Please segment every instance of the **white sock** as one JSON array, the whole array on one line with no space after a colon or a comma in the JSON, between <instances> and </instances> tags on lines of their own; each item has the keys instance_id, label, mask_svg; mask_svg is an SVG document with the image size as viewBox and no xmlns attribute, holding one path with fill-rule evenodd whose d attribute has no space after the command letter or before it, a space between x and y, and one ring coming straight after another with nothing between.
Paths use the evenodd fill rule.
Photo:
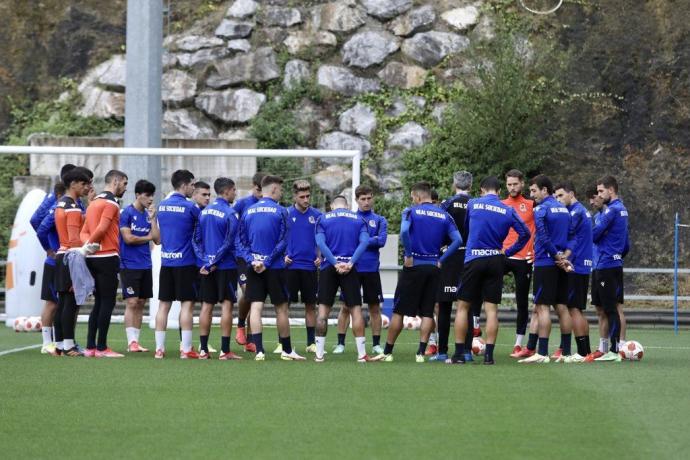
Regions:
<instances>
[{"instance_id":1,"label":"white sock","mask_svg":"<svg viewBox=\"0 0 690 460\"><path fill-rule=\"evenodd\" d=\"M317 347L316 356L319 358L323 358L324 354L325 347L326 337L321 337L317 336L315 337L316 349Z\"/></svg>"},{"instance_id":2,"label":"white sock","mask_svg":"<svg viewBox=\"0 0 690 460\"><path fill-rule=\"evenodd\" d=\"M428 342L429 345L437 345L438 335L436 332L432 332L430 335Z\"/></svg>"},{"instance_id":3,"label":"white sock","mask_svg":"<svg viewBox=\"0 0 690 460\"><path fill-rule=\"evenodd\" d=\"M134 336L136 341L139 342L140 334L140 329L136 328L132 328L134 332Z\"/></svg>"},{"instance_id":4,"label":"white sock","mask_svg":"<svg viewBox=\"0 0 690 460\"><path fill-rule=\"evenodd\" d=\"M621 340L618 343L618 350L621 350L624 346L626 342L627 341Z\"/></svg>"},{"instance_id":5,"label":"white sock","mask_svg":"<svg viewBox=\"0 0 690 460\"><path fill-rule=\"evenodd\" d=\"M64 350L64 342L62 341L58 342L56 342L56 348L60 350Z\"/></svg>"},{"instance_id":6,"label":"white sock","mask_svg":"<svg viewBox=\"0 0 690 460\"><path fill-rule=\"evenodd\" d=\"M156 350L160 350L163 351L165 350L165 343L166 331L155 331L155 336Z\"/></svg>"},{"instance_id":7,"label":"white sock","mask_svg":"<svg viewBox=\"0 0 690 460\"><path fill-rule=\"evenodd\" d=\"M516 334L516 339L515 346L522 346L522 343L524 338L524 334Z\"/></svg>"},{"instance_id":8,"label":"white sock","mask_svg":"<svg viewBox=\"0 0 690 460\"><path fill-rule=\"evenodd\" d=\"M187 353L191 351L192 347L192 330L181 330L183 352Z\"/></svg>"},{"instance_id":9,"label":"white sock","mask_svg":"<svg viewBox=\"0 0 690 460\"><path fill-rule=\"evenodd\" d=\"M55 339L55 328L53 327L51 328L52 332L53 342Z\"/></svg>"},{"instance_id":10,"label":"white sock","mask_svg":"<svg viewBox=\"0 0 690 460\"><path fill-rule=\"evenodd\" d=\"M64 339L63 344L63 349L67 351L73 348L74 348L75 344L74 339Z\"/></svg>"},{"instance_id":11,"label":"white sock","mask_svg":"<svg viewBox=\"0 0 690 460\"><path fill-rule=\"evenodd\" d=\"M608 342L609 342L608 339L604 338L600 338L599 349L600 352L605 353L607 352L609 347Z\"/></svg>"},{"instance_id":12,"label":"white sock","mask_svg":"<svg viewBox=\"0 0 690 460\"><path fill-rule=\"evenodd\" d=\"M362 357L362 356L366 355L366 338L364 337L355 337L356 346L358 355L358 357Z\"/></svg>"},{"instance_id":13,"label":"white sock","mask_svg":"<svg viewBox=\"0 0 690 460\"><path fill-rule=\"evenodd\" d=\"M136 329L132 327L126 327L127 344L128 343L129 344L135 341L137 341L136 336L136 332L135 334Z\"/></svg>"},{"instance_id":14,"label":"white sock","mask_svg":"<svg viewBox=\"0 0 690 460\"><path fill-rule=\"evenodd\" d=\"M51 344L52 340L52 327L42 327L42 333L43 345Z\"/></svg>"},{"instance_id":15,"label":"white sock","mask_svg":"<svg viewBox=\"0 0 690 460\"><path fill-rule=\"evenodd\" d=\"M480 317L476 316L473 316L473 326L475 329L479 328L479 323Z\"/></svg>"}]
</instances>

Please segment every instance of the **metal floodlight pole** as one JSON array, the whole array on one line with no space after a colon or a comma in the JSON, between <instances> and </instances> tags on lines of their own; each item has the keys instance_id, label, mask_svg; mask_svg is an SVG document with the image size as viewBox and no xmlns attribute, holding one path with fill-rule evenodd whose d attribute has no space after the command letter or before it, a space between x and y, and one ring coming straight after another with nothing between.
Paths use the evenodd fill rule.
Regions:
<instances>
[{"instance_id":1,"label":"metal floodlight pole","mask_svg":"<svg viewBox=\"0 0 690 460\"><path fill-rule=\"evenodd\" d=\"M674 331L677 336L678 334L678 266L679 232L679 214L678 211L675 215L674 228Z\"/></svg>"}]
</instances>

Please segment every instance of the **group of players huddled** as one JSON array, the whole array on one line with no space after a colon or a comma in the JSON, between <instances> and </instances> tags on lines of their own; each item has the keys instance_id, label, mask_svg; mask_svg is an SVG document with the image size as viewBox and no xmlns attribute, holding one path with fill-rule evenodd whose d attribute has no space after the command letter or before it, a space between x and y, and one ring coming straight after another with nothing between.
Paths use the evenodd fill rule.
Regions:
<instances>
[{"instance_id":1,"label":"group of players huddled","mask_svg":"<svg viewBox=\"0 0 690 460\"><path fill-rule=\"evenodd\" d=\"M420 182L411 187L411 205L402 212L400 235L404 261L396 289L386 344L380 346L382 293L379 254L387 239L387 219L373 212L373 189L363 184L355 189L358 210L352 212L345 196L332 198L329 213L312 208L310 182L299 179L292 184L293 205L286 209L279 203L283 196L283 178L256 173L251 194L237 201L235 182L226 176L214 180L215 199L211 202L211 186L184 169L172 173L172 192L154 207L155 184L142 179L135 184L135 201L121 211L118 202L128 187L127 173L115 170L106 173L104 191L95 195L92 184L93 174L88 168L64 165L60 181L32 216L31 223L47 253L42 284L43 353L59 356L124 357L108 346L108 333L119 284L126 304L125 325L128 352L147 352L139 340L145 302L153 297L152 245L162 245L154 358L164 359L168 315L173 301L180 301L180 359L209 359L216 351L209 343L214 306L221 304L219 360L242 359L230 349L234 303L239 304L235 342L258 361L266 360L262 331L263 306L268 296L275 309L279 344L274 351L282 360L306 360L293 347L290 336L289 303L304 303L308 353L314 353L316 362L324 362L328 319L339 292L342 303L338 320L338 342L332 353L339 354L345 351L345 332L351 319L358 362L393 361L393 349L405 316L422 317L416 360L461 364L472 360L471 343L481 332L478 319L483 306L486 318L486 346L483 364L493 364L504 275L514 274L517 311L516 341L511 356L524 363L619 361L618 348L625 335L622 264L629 247L627 212L618 196L618 185L614 176L601 177L587 194L594 218L578 199L570 181L555 185L543 174L529 180L530 200L523 195L524 174L514 168L505 175L506 199L500 200L501 180L492 176L480 181L481 197L471 199L472 173L457 171L452 178L455 195L439 203L429 182ZM89 317L86 348L74 341L78 310L92 290L95 301ZM597 351L590 348L588 323L585 314L591 277L592 302L598 312L600 341ZM552 306L558 315L562 342L551 357L548 351ZM367 354L362 302L367 303L372 334L372 355ZM194 303L200 302L198 353L192 343ZM454 354L448 354L452 304L456 303ZM534 308L529 322L529 285L532 283ZM574 331L577 352L570 350ZM527 346L522 345L530 323Z\"/></svg>"}]
</instances>

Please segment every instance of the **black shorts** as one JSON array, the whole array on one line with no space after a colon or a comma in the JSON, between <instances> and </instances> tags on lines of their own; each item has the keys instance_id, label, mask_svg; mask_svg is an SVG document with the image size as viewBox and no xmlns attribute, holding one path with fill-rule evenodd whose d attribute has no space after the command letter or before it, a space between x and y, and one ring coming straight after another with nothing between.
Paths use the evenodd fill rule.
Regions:
<instances>
[{"instance_id":1,"label":"black shorts","mask_svg":"<svg viewBox=\"0 0 690 460\"><path fill-rule=\"evenodd\" d=\"M534 305L547 305L551 306L560 305L567 305L568 301L568 274L563 270L555 266L540 266L534 267L533 300Z\"/></svg>"},{"instance_id":2,"label":"black shorts","mask_svg":"<svg viewBox=\"0 0 690 460\"><path fill-rule=\"evenodd\" d=\"M601 302L599 296L599 292L597 288L597 270L593 270L591 277L591 303L596 307L601 307Z\"/></svg>"},{"instance_id":3,"label":"black shorts","mask_svg":"<svg viewBox=\"0 0 690 460\"><path fill-rule=\"evenodd\" d=\"M287 274L285 269L266 269L261 273L257 273L252 269L248 267L246 279L246 289L245 293L246 299L250 302L265 302L268 295L272 304L277 305L283 304L289 302L289 295L287 287Z\"/></svg>"},{"instance_id":4,"label":"black shorts","mask_svg":"<svg viewBox=\"0 0 690 460\"><path fill-rule=\"evenodd\" d=\"M248 266L246 262L247 261L242 258L237 258L236 260L238 268L237 269L238 277L238 281L240 286L244 286L246 285L247 275L247 268Z\"/></svg>"},{"instance_id":5,"label":"black shorts","mask_svg":"<svg viewBox=\"0 0 690 460\"><path fill-rule=\"evenodd\" d=\"M393 312L405 316L416 316L433 318L440 277L440 269L435 265L425 265L427 264L410 267L404 267L399 277L396 289L394 300Z\"/></svg>"},{"instance_id":6,"label":"black shorts","mask_svg":"<svg viewBox=\"0 0 690 460\"><path fill-rule=\"evenodd\" d=\"M461 279L464 263L465 251L461 250L450 256L443 262L440 273L439 287L437 297L437 302L452 302L458 299L460 288Z\"/></svg>"},{"instance_id":7,"label":"black shorts","mask_svg":"<svg viewBox=\"0 0 690 460\"><path fill-rule=\"evenodd\" d=\"M596 270L596 280L597 278L596 288L600 302L600 306L606 311L612 311L616 309L618 304L624 304L624 297L623 270L621 266L612 268Z\"/></svg>"},{"instance_id":8,"label":"black shorts","mask_svg":"<svg viewBox=\"0 0 690 460\"><path fill-rule=\"evenodd\" d=\"M238 300L236 295L237 287L237 279L238 277L236 269L217 269L206 275L200 275L200 298L202 302L212 304L221 303L228 300L234 303Z\"/></svg>"},{"instance_id":9,"label":"black shorts","mask_svg":"<svg viewBox=\"0 0 690 460\"><path fill-rule=\"evenodd\" d=\"M583 311L586 309L588 297L589 281L589 275L585 274L568 273L568 299L567 304L568 308L576 308Z\"/></svg>"},{"instance_id":10,"label":"black shorts","mask_svg":"<svg viewBox=\"0 0 690 460\"><path fill-rule=\"evenodd\" d=\"M123 298L130 298L149 299L153 297L153 292L152 269L129 269L123 268L120 272L120 280Z\"/></svg>"},{"instance_id":11,"label":"black shorts","mask_svg":"<svg viewBox=\"0 0 690 460\"><path fill-rule=\"evenodd\" d=\"M59 293L64 293L69 292L72 287L72 283L70 274L68 266L64 263L64 259L65 253L56 255L56 261L54 283L55 290Z\"/></svg>"},{"instance_id":12,"label":"black shorts","mask_svg":"<svg viewBox=\"0 0 690 460\"><path fill-rule=\"evenodd\" d=\"M459 299L474 305L483 303L484 301L495 304L500 304L502 297L503 280L505 261L505 256L501 255L494 255L496 256L483 257L472 260L465 265L462 273Z\"/></svg>"},{"instance_id":13,"label":"black shorts","mask_svg":"<svg viewBox=\"0 0 690 460\"><path fill-rule=\"evenodd\" d=\"M57 291L55 288L55 266L50 264L44 263L42 280L41 289L41 300L53 302L57 303Z\"/></svg>"},{"instance_id":14,"label":"black shorts","mask_svg":"<svg viewBox=\"0 0 690 460\"><path fill-rule=\"evenodd\" d=\"M363 303L370 305L383 303L382 283L381 282L380 273L378 272L358 272L359 280L363 295L362 297Z\"/></svg>"},{"instance_id":15,"label":"black shorts","mask_svg":"<svg viewBox=\"0 0 690 460\"><path fill-rule=\"evenodd\" d=\"M359 275L355 268L345 275L338 274L334 266L330 266L319 271L318 288L318 303L330 307L334 304L335 297L339 287L341 290L341 297L347 307L352 307L361 306L362 301L361 297Z\"/></svg>"},{"instance_id":16,"label":"black shorts","mask_svg":"<svg viewBox=\"0 0 690 460\"><path fill-rule=\"evenodd\" d=\"M197 290L198 268L194 265L186 265L188 266L170 267L162 266L159 275L159 292L158 297L160 301L172 302L176 300L181 302L190 301L196 301L198 294Z\"/></svg>"},{"instance_id":17,"label":"black shorts","mask_svg":"<svg viewBox=\"0 0 690 460\"><path fill-rule=\"evenodd\" d=\"M317 270L291 269L287 270L288 289L290 296L290 302L297 303L300 301L300 294L301 294L301 303L312 305L316 303L317 297L317 291L318 287L317 274Z\"/></svg>"}]
</instances>

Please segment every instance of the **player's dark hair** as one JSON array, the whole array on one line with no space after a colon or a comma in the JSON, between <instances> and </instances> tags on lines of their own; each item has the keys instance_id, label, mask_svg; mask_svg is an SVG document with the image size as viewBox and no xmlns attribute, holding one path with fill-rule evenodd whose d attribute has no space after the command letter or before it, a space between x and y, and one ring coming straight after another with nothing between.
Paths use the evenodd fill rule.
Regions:
<instances>
[{"instance_id":1,"label":"player's dark hair","mask_svg":"<svg viewBox=\"0 0 690 460\"><path fill-rule=\"evenodd\" d=\"M576 189L574 185L571 181L564 181L554 186L554 190L564 189L567 193L571 193L576 194Z\"/></svg>"},{"instance_id":2,"label":"player's dark hair","mask_svg":"<svg viewBox=\"0 0 690 460\"><path fill-rule=\"evenodd\" d=\"M524 180L524 175L520 170L516 169L511 169L505 174L506 179L511 177L516 178L521 181Z\"/></svg>"},{"instance_id":3,"label":"player's dark hair","mask_svg":"<svg viewBox=\"0 0 690 460\"><path fill-rule=\"evenodd\" d=\"M59 182L54 185L53 189L53 193L56 198L59 197L63 196L66 192L66 188L64 184L61 182Z\"/></svg>"},{"instance_id":4,"label":"player's dark hair","mask_svg":"<svg viewBox=\"0 0 690 460\"><path fill-rule=\"evenodd\" d=\"M480 189L487 191L492 191L496 192L500 191L501 183L496 176L488 176L483 179L480 183Z\"/></svg>"},{"instance_id":5,"label":"player's dark hair","mask_svg":"<svg viewBox=\"0 0 690 460\"><path fill-rule=\"evenodd\" d=\"M194 175L190 171L186 170L176 170L171 177L171 184L174 190L177 190L183 186L191 183L194 179Z\"/></svg>"},{"instance_id":6,"label":"player's dark hair","mask_svg":"<svg viewBox=\"0 0 690 460\"><path fill-rule=\"evenodd\" d=\"M199 180L201 181L196 181L194 184L194 188L195 190L202 189L206 189L210 190L211 188L210 184L206 183L208 182L203 181Z\"/></svg>"},{"instance_id":7,"label":"player's dark hair","mask_svg":"<svg viewBox=\"0 0 690 460\"><path fill-rule=\"evenodd\" d=\"M363 195L373 195L373 188L367 185L359 185L355 190L355 197L358 198Z\"/></svg>"},{"instance_id":8,"label":"player's dark hair","mask_svg":"<svg viewBox=\"0 0 690 460\"><path fill-rule=\"evenodd\" d=\"M589 199L598 196L598 192L596 186L592 186L586 189L586 197Z\"/></svg>"},{"instance_id":9,"label":"player's dark hair","mask_svg":"<svg viewBox=\"0 0 690 460\"><path fill-rule=\"evenodd\" d=\"M259 190L262 190L262 183L263 179L266 175L266 174L262 172L258 172L253 175L252 180L252 184L257 187L258 187Z\"/></svg>"},{"instance_id":10,"label":"player's dark hair","mask_svg":"<svg viewBox=\"0 0 690 460\"><path fill-rule=\"evenodd\" d=\"M422 195L430 197L432 188L430 183L426 181L422 181L415 183L411 188L411 192L413 193Z\"/></svg>"},{"instance_id":11,"label":"player's dark hair","mask_svg":"<svg viewBox=\"0 0 690 460\"><path fill-rule=\"evenodd\" d=\"M439 199L439 195L436 189L432 189L430 194L432 202L437 202Z\"/></svg>"},{"instance_id":12,"label":"player's dark hair","mask_svg":"<svg viewBox=\"0 0 690 460\"><path fill-rule=\"evenodd\" d=\"M603 185L604 188L613 188L613 189L616 194L618 193L618 183L615 177L611 175L607 175L602 177L597 181L597 185Z\"/></svg>"},{"instance_id":13,"label":"player's dark hair","mask_svg":"<svg viewBox=\"0 0 690 460\"><path fill-rule=\"evenodd\" d=\"M214 190L217 195L223 194L226 190L230 189L235 188L235 183L232 179L225 177L218 177L214 182Z\"/></svg>"},{"instance_id":14,"label":"player's dark hair","mask_svg":"<svg viewBox=\"0 0 690 460\"><path fill-rule=\"evenodd\" d=\"M77 170L86 175L89 179L89 181L92 181L94 176L93 172L89 169L85 167L79 166L78 166L74 168L70 171L74 171Z\"/></svg>"},{"instance_id":15,"label":"player's dark hair","mask_svg":"<svg viewBox=\"0 0 690 460\"><path fill-rule=\"evenodd\" d=\"M73 164L69 163L64 165L63 165L60 171L60 178L61 178L69 171L77 167Z\"/></svg>"},{"instance_id":16,"label":"player's dark hair","mask_svg":"<svg viewBox=\"0 0 690 460\"><path fill-rule=\"evenodd\" d=\"M292 185L292 188L293 194L298 194L296 193L310 191L311 189L311 185L308 181L304 180L295 180Z\"/></svg>"},{"instance_id":17,"label":"player's dark hair","mask_svg":"<svg viewBox=\"0 0 690 460\"><path fill-rule=\"evenodd\" d=\"M114 179L128 179L128 176L124 172L117 170L110 170L105 176L104 181L106 184L110 184Z\"/></svg>"},{"instance_id":18,"label":"player's dark hair","mask_svg":"<svg viewBox=\"0 0 690 460\"><path fill-rule=\"evenodd\" d=\"M63 179L63 183L66 189L70 187L72 183L81 182L87 183L91 182L91 178L87 173L87 168L77 167L65 173Z\"/></svg>"},{"instance_id":19,"label":"player's dark hair","mask_svg":"<svg viewBox=\"0 0 690 460\"><path fill-rule=\"evenodd\" d=\"M280 176L271 175L268 175L264 176L261 182L261 187L262 189L274 184L282 185L284 181Z\"/></svg>"},{"instance_id":20,"label":"player's dark hair","mask_svg":"<svg viewBox=\"0 0 690 460\"><path fill-rule=\"evenodd\" d=\"M156 188L154 184L144 179L140 179L142 180L137 181L134 188L134 194L143 194L154 195Z\"/></svg>"},{"instance_id":21,"label":"player's dark hair","mask_svg":"<svg viewBox=\"0 0 690 460\"><path fill-rule=\"evenodd\" d=\"M536 185L539 189L546 188L549 195L554 194L554 189L553 184L550 178L543 174L539 174L530 180L530 185Z\"/></svg>"}]
</instances>

